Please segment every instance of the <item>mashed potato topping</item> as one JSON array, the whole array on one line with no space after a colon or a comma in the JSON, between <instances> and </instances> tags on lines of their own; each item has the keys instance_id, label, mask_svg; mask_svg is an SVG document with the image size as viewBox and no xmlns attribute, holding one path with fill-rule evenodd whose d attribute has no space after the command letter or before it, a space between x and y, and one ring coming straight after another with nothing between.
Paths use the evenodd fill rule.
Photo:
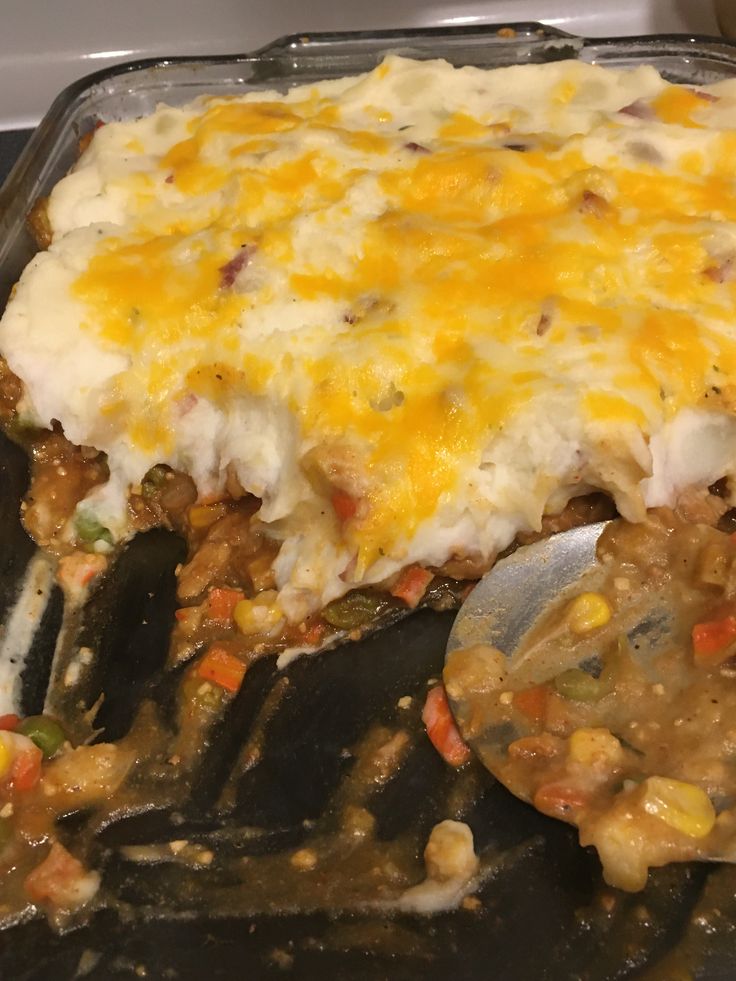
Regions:
<instances>
[{"instance_id":1,"label":"mashed potato topping","mask_svg":"<svg viewBox=\"0 0 736 981\"><path fill-rule=\"evenodd\" d=\"M25 386L21 414L39 426L58 419L70 441L106 452L111 478L78 505L119 539L127 535L126 495L159 462L191 474L203 500L222 492L229 477L261 500L260 520L281 546L275 567L280 606L295 621L359 584L380 582L412 562L437 567L455 557L488 561L519 532L539 528L543 513L559 511L571 497L598 487L611 494L624 517L637 520L648 506L673 503L681 489L735 472L736 291L736 82L725 82L699 90L668 84L651 68L615 71L573 61L487 70L389 57L369 75L274 92L202 99L182 108L161 106L149 117L101 126L74 170L55 187L47 207L54 240L26 268L0 324L0 350Z\"/></svg>"}]
</instances>

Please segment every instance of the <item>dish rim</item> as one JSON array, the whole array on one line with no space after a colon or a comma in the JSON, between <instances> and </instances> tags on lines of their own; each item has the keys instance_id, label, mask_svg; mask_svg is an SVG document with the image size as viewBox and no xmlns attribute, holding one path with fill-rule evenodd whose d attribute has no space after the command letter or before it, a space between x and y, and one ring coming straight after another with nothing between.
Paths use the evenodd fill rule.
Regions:
<instances>
[{"instance_id":1,"label":"dish rim","mask_svg":"<svg viewBox=\"0 0 736 981\"><path fill-rule=\"evenodd\" d=\"M285 35L258 49L230 55L182 56L133 60L80 77L59 93L26 144L0 189L0 310L4 307L9 292L32 253L24 221L35 200L45 194L72 165L80 136L95 123L94 105L102 101L133 97L147 91L170 92L189 73L190 98L219 86L239 84L253 88L275 87L366 72L391 51L422 58L443 57L456 63L475 63L467 56L474 53L486 68L573 58L608 64L679 62L695 70L700 61L712 72L736 76L736 41L704 35L672 34L587 38L533 21L364 31L301 33ZM229 68L236 69L226 79L218 73ZM132 112L119 118L132 118Z\"/></svg>"}]
</instances>

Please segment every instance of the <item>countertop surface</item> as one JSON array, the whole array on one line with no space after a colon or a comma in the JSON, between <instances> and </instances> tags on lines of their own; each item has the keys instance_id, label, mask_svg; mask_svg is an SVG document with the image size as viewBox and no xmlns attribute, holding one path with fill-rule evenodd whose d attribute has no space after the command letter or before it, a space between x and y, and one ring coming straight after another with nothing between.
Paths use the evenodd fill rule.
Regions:
<instances>
[{"instance_id":1,"label":"countertop surface","mask_svg":"<svg viewBox=\"0 0 736 981\"><path fill-rule=\"evenodd\" d=\"M31 128L17 131L6 131L0 132L0 185L2 184L32 132Z\"/></svg>"},{"instance_id":2,"label":"countertop surface","mask_svg":"<svg viewBox=\"0 0 736 981\"><path fill-rule=\"evenodd\" d=\"M113 64L146 57L186 54L240 53L256 49L281 36L290 33L430 26L446 26L536 20L585 36L608 36L671 32L717 34L718 28L712 0L594 0L416 0L374 0L370 5L349 0L312 0L308 5L295 0L272 0L268 4L245 0L154 0L129 0L125 3L102 4L97 0L66 0L56 7L40 0L3 0L3 28L0 38L0 130L24 129L36 124L58 92L75 79Z\"/></svg>"}]
</instances>

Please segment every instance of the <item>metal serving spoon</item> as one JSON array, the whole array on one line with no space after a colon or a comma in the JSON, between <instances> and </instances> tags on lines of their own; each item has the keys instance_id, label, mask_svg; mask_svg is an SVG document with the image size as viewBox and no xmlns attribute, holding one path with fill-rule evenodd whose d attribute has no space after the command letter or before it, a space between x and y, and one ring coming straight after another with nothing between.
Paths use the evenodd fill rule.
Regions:
<instances>
[{"instance_id":1,"label":"metal serving spoon","mask_svg":"<svg viewBox=\"0 0 736 981\"><path fill-rule=\"evenodd\" d=\"M521 548L497 563L477 584L460 609L449 637L446 652L446 665L451 668L454 652L481 645L488 645L504 653L507 659L505 684L512 686L520 663L517 653L521 640L550 604L558 601L561 592L596 567L596 544L606 523L602 522L573 529ZM487 768L498 777L509 744L519 735L508 723L500 723L488 713L483 683L477 676L465 684L462 675L446 685L448 698L461 734ZM561 670L556 665L549 673L550 678ZM483 726L478 725L479 714L483 715ZM542 665L542 675L547 673Z\"/></svg>"},{"instance_id":2,"label":"metal serving spoon","mask_svg":"<svg viewBox=\"0 0 736 981\"><path fill-rule=\"evenodd\" d=\"M576 678L580 679L583 671L594 678L602 671L603 653L612 644L623 644L636 672L647 681L646 688L667 700L687 691L691 682L686 672L673 678L665 654L683 646L682 618L677 616L684 598L665 576L658 583L644 570L627 565L634 575L616 578L596 556L598 541L609 521L570 530L518 550L499 562L477 585L460 610L447 643L444 678L448 699L462 736L489 771L514 794L531 804L530 787L509 764L509 745L529 733L518 714L504 709L504 698L514 700L519 691L548 683L553 690L562 673L577 668ZM609 625L582 638L572 638L559 613L573 596L602 587L610 588L623 590ZM692 842L692 848L679 858L736 863L736 795L730 794L714 801L720 817L711 834ZM626 726L657 725L644 703L626 696L614 707L620 735L625 741ZM609 697L607 709L595 702L588 707L588 725L606 727L611 704ZM656 771L661 777L678 776L660 756L653 771L643 753L641 778ZM659 732L658 742L670 746L675 734L665 727L682 722L671 715ZM577 824L577 820L560 813L556 816Z\"/></svg>"},{"instance_id":3,"label":"metal serving spoon","mask_svg":"<svg viewBox=\"0 0 736 981\"><path fill-rule=\"evenodd\" d=\"M566 596L596 590L604 580L607 572L597 560L595 546L608 521L572 529L518 550L502 560L479 582L460 609L449 637L446 654L445 682L449 701L462 736L490 771L498 776L507 758L508 745L523 734L506 718L494 717L493 674L500 655L482 650L471 670L456 671L455 653L480 645L488 645L505 655L503 687L512 690L551 681L562 672L581 667L593 675L600 671L601 634L597 633L571 643L561 636L558 643L528 643L530 631L552 607L559 608ZM676 592L666 586L639 591L633 581L628 602L621 603L616 614L615 633L628 636L631 656L653 685L668 683L668 678L660 674L657 655L672 644ZM487 659L488 678L484 679L483 654Z\"/></svg>"},{"instance_id":4,"label":"metal serving spoon","mask_svg":"<svg viewBox=\"0 0 736 981\"><path fill-rule=\"evenodd\" d=\"M524 634L550 603L558 599L562 591L596 566L596 544L608 521L575 528L552 536L539 542L522 547L497 563L477 584L459 611L448 640L447 655L456 649L478 643L492 644L511 658Z\"/></svg>"}]
</instances>

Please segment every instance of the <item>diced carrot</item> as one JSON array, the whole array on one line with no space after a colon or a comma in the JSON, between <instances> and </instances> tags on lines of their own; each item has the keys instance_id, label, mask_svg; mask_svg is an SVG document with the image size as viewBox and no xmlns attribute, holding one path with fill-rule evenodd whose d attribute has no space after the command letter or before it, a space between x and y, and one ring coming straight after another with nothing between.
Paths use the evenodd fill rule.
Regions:
<instances>
[{"instance_id":1,"label":"diced carrot","mask_svg":"<svg viewBox=\"0 0 736 981\"><path fill-rule=\"evenodd\" d=\"M589 795L580 788L563 783L549 783L539 787L534 796L534 806L541 812L550 816L565 820L573 818L576 812L585 807L589 799Z\"/></svg>"},{"instance_id":2,"label":"diced carrot","mask_svg":"<svg viewBox=\"0 0 736 981\"><path fill-rule=\"evenodd\" d=\"M36 745L30 745L15 756L10 771L10 780L14 789L23 792L30 790L38 783L41 773L42 752Z\"/></svg>"},{"instance_id":3,"label":"diced carrot","mask_svg":"<svg viewBox=\"0 0 736 981\"><path fill-rule=\"evenodd\" d=\"M458 767L466 763L471 757L471 750L462 738L453 718L446 695L444 685L439 685L429 690L422 713L422 720L426 727L428 736L433 745L447 763L453 766Z\"/></svg>"},{"instance_id":4,"label":"diced carrot","mask_svg":"<svg viewBox=\"0 0 736 981\"><path fill-rule=\"evenodd\" d=\"M87 587L94 578L104 572L108 564L107 558L102 554L76 552L60 559L57 575L59 583L64 589L73 594Z\"/></svg>"},{"instance_id":5,"label":"diced carrot","mask_svg":"<svg viewBox=\"0 0 736 981\"><path fill-rule=\"evenodd\" d=\"M434 577L433 573L418 565L414 564L404 568L400 574L398 579L391 591L392 595L402 600L412 609L418 605L424 595L429 584Z\"/></svg>"},{"instance_id":6,"label":"diced carrot","mask_svg":"<svg viewBox=\"0 0 736 981\"><path fill-rule=\"evenodd\" d=\"M309 625L303 636L304 643L308 646L318 646L321 642L326 632L327 626L323 621L317 620Z\"/></svg>"},{"instance_id":7,"label":"diced carrot","mask_svg":"<svg viewBox=\"0 0 736 981\"><path fill-rule=\"evenodd\" d=\"M245 598L244 593L240 590L215 587L211 589L207 597L206 612L207 619L217 621L224 624L230 624L233 619L233 612L237 603Z\"/></svg>"},{"instance_id":8,"label":"diced carrot","mask_svg":"<svg viewBox=\"0 0 736 981\"><path fill-rule=\"evenodd\" d=\"M702 666L715 665L728 658L733 652L733 645L736 640L736 616L727 616L721 619L702 622L695 625L692 630L693 651L695 663Z\"/></svg>"},{"instance_id":9,"label":"diced carrot","mask_svg":"<svg viewBox=\"0 0 736 981\"><path fill-rule=\"evenodd\" d=\"M547 706L548 692L546 686L538 685L531 688L521 690L514 693L513 698L513 705L517 709L533 723L541 723L545 718Z\"/></svg>"},{"instance_id":10,"label":"diced carrot","mask_svg":"<svg viewBox=\"0 0 736 981\"><path fill-rule=\"evenodd\" d=\"M246 670L246 664L239 658L231 653L221 645L212 643L197 667L197 673L199 677L212 682L232 693L237 692L241 686Z\"/></svg>"},{"instance_id":11,"label":"diced carrot","mask_svg":"<svg viewBox=\"0 0 736 981\"><path fill-rule=\"evenodd\" d=\"M81 585L88 585L97 573L97 571L92 565L88 565L83 571L80 577L80 581Z\"/></svg>"},{"instance_id":12,"label":"diced carrot","mask_svg":"<svg viewBox=\"0 0 736 981\"><path fill-rule=\"evenodd\" d=\"M14 731L20 723L20 717L15 714L6 714L0 716L0 730L10 731Z\"/></svg>"},{"instance_id":13,"label":"diced carrot","mask_svg":"<svg viewBox=\"0 0 736 981\"><path fill-rule=\"evenodd\" d=\"M175 615L176 620L182 622L187 620L190 616L195 608L193 607L184 607L176 610L174 615Z\"/></svg>"},{"instance_id":14,"label":"diced carrot","mask_svg":"<svg viewBox=\"0 0 736 981\"><path fill-rule=\"evenodd\" d=\"M354 517L357 512L358 503L354 497L344 491L338 489L333 491L331 498L332 505L336 514L340 521L345 522Z\"/></svg>"}]
</instances>

